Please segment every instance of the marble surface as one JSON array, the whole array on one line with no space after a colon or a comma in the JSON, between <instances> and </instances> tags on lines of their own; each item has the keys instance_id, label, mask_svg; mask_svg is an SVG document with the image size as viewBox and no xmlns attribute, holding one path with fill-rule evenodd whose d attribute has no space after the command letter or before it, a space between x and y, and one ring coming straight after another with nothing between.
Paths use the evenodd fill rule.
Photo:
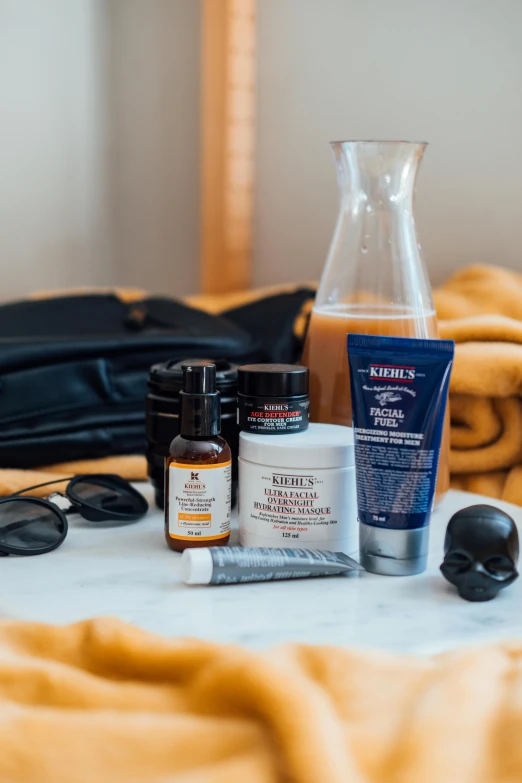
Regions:
<instances>
[{"instance_id":1,"label":"marble surface","mask_svg":"<svg viewBox=\"0 0 522 783\"><path fill-rule=\"evenodd\" d=\"M459 492L450 492L432 520L429 569L424 574L411 577L384 577L364 573L354 576L213 587L188 587L180 582L180 556L165 548L162 514L155 510L142 520L126 526L99 526L72 515L68 538L57 551L37 557L0 558L0 617L27 619L61 624L95 616L114 616L163 635L187 635L224 642L237 642L257 649L286 641L353 646L428 654L459 646L522 636L522 577L491 602L470 604L462 600L437 570L442 558L443 537L448 518L458 509L479 502L492 502L475 495ZM520 531L522 524L522 508L497 503L515 518ZM150 500L152 509L152 494L149 487L140 487Z\"/></svg>"}]
</instances>

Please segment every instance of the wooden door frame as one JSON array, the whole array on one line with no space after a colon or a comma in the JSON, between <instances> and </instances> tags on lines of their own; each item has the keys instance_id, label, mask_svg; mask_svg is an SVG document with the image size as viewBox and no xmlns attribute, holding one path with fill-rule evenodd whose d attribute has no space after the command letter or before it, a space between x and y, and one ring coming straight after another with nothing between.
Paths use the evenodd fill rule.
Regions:
<instances>
[{"instance_id":1,"label":"wooden door frame","mask_svg":"<svg viewBox=\"0 0 522 783\"><path fill-rule=\"evenodd\" d=\"M215 294L248 289L252 280L252 234L254 190L255 86L256 0L202 0L203 16L202 29L201 136L201 227L200 280L202 293Z\"/></svg>"}]
</instances>

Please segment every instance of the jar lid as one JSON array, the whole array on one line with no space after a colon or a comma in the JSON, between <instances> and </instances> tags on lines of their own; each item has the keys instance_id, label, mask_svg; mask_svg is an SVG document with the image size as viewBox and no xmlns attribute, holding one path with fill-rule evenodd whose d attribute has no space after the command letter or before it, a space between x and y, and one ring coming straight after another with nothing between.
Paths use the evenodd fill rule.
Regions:
<instances>
[{"instance_id":1,"label":"jar lid","mask_svg":"<svg viewBox=\"0 0 522 783\"><path fill-rule=\"evenodd\" d=\"M279 397L307 395L309 390L309 368L300 365L282 364L268 364L252 364L239 367L238 372L238 389L240 394L251 396Z\"/></svg>"},{"instance_id":2,"label":"jar lid","mask_svg":"<svg viewBox=\"0 0 522 783\"><path fill-rule=\"evenodd\" d=\"M176 360L171 360L161 363L153 365L150 369L149 384L150 388L158 387L163 391L177 393L182 390L183 382L183 365L193 362L199 363L203 361L214 363L216 367L216 390L223 391L234 388L237 383L237 365L231 363L224 359L214 359L188 358L180 361Z\"/></svg>"},{"instance_id":3,"label":"jar lid","mask_svg":"<svg viewBox=\"0 0 522 783\"><path fill-rule=\"evenodd\" d=\"M239 442L239 456L245 460L270 466L289 468L334 468L354 466L354 444L352 428L333 424L312 423L307 430L275 438L271 435L264 435L241 432Z\"/></svg>"}]
</instances>

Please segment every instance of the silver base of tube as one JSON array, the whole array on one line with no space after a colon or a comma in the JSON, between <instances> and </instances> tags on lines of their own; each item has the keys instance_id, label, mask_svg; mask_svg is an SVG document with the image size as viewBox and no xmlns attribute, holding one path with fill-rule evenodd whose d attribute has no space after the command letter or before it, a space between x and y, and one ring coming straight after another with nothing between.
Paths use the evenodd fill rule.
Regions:
<instances>
[{"instance_id":1,"label":"silver base of tube","mask_svg":"<svg viewBox=\"0 0 522 783\"><path fill-rule=\"evenodd\" d=\"M417 574L426 570L427 564L429 537L429 526L406 530L399 530L376 527L359 523L360 564L369 572L383 575L396 576L404 576Z\"/></svg>"}]
</instances>

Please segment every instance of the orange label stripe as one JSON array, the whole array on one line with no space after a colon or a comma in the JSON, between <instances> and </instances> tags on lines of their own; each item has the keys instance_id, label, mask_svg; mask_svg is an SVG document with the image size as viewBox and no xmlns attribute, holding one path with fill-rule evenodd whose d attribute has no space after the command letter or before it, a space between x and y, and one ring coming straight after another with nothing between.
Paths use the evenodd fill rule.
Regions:
<instances>
[{"instance_id":1,"label":"orange label stripe","mask_svg":"<svg viewBox=\"0 0 522 783\"><path fill-rule=\"evenodd\" d=\"M210 464L186 463L180 463L170 462L169 467L188 470L189 469L193 471L217 469L230 466L232 463L231 459L230 461L222 463L214 464L208 465Z\"/></svg>"},{"instance_id":2,"label":"orange label stripe","mask_svg":"<svg viewBox=\"0 0 522 783\"><path fill-rule=\"evenodd\" d=\"M169 536L173 539L177 540L192 541L206 541L220 539L226 537L230 535L230 531L225 533L209 536L188 536L174 535L169 532Z\"/></svg>"}]
</instances>

